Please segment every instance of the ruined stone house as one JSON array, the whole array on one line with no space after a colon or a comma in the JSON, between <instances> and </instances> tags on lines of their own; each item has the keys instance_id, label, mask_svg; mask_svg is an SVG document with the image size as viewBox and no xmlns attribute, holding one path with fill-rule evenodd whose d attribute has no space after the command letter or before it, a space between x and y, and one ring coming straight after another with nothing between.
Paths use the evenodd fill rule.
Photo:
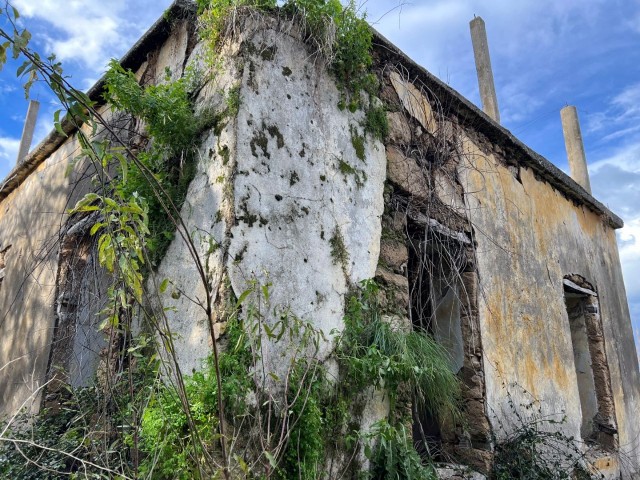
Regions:
<instances>
[{"instance_id":1,"label":"ruined stone house","mask_svg":"<svg viewBox=\"0 0 640 480\"><path fill-rule=\"evenodd\" d=\"M460 460L484 472L490 468L493 445L514 424L514 411L528 398L535 398L543 413L567 415L561 429L593 446L593 462L609 478L632 478L640 472L640 377L615 236L623 222L581 186L448 86L419 66L378 33L374 39L374 70L382 84L380 100L386 107L390 130L384 142L364 132L364 112L338 108L341 94L323 62L313 60L295 28L274 20L243 31L224 49L222 73L198 93L198 107L223 103L223 92L239 85L240 104L237 118L203 136L196 175L190 186L182 212L208 266L215 291L225 275L238 296L253 278L273 283L272 300L327 332L341 328L348 287L375 277L405 314L396 319L407 327L427 328L449 351L464 386L464 413L468 421L464 431L435 433ZM61 368L71 385L87 385L98 371L107 340L96 329L108 280L97 263L87 222L64 214L91 186L90 166L67 167L79 148L72 128L66 124L68 138L54 131L5 178L0 190L0 411L8 414L26 405L37 411L48 391L41 388ZM192 7L178 1L121 60L145 85L162 82L167 67L177 76L198 60L202 47L196 36ZM165 295L168 317L176 337L176 353L185 372L197 368L212 346L200 311L182 295ZM157 269L157 279L170 278L181 291L197 294L201 290L184 242L177 236ZM345 254L341 262L333 261L331 239L340 238ZM227 245L226 251L207 248L206 236ZM328 359L332 348L327 342L319 354ZM99 99L100 81L89 93Z\"/></svg>"}]
</instances>

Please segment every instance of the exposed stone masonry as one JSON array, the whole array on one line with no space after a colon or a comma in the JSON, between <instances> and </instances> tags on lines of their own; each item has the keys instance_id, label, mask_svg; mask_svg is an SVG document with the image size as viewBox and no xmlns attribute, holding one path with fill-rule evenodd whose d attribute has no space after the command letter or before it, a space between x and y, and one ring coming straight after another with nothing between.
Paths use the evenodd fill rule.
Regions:
<instances>
[{"instance_id":1,"label":"exposed stone masonry","mask_svg":"<svg viewBox=\"0 0 640 480\"><path fill-rule=\"evenodd\" d=\"M419 82L408 83L396 69L380 74L384 79L382 96L388 107L389 137L386 143L388 184L385 190L385 209L379 263L375 276L392 294L397 307L406 311L406 322L415 326L435 321L425 319L426 311L416 312L416 302L420 302L420 270L424 270L430 282L438 268L450 268L446 282L460 285L457 291L460 310L458 321L462 336L462 367L458 374L464 385L463 396L464 425L441 425L442 456L469 464L481 471L488 472L492 461L491 444L491 428L487 419L477 298L478 294L478 278L475 268L475 255L472 238L473 232L465 210L464 193L457 179L457 152L454 123L436 109L443 108L429 99L429 95L418 89Z\"/></svg>"}]
</instances>

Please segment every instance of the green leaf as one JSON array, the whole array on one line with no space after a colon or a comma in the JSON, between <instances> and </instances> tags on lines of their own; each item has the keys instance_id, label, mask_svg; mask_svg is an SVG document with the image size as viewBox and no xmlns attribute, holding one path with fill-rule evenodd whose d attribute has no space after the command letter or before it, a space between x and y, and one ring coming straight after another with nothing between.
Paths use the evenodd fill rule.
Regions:
<instances>
[{"instance_id":1,"label":"green leaf","mask_svg":"<svg viewBox=\"0 0 640 480\"><path fill-rule=\"evenodd\" d=\"M164 293L166 290L169 284L169 279L167 278L165 278L161 283L159 287L159 291L160 293Z\"/></svg>"},{"instance_id":2,"label":"green leaf","mask_svg":"<svg viewBox=\"0 0 640 480\"><path fill-rule=\"evenodd\" d=\"M28 81L24 84L25 98L29 100L29 95L30 89L33 84L37 79L37 71L35 70L30 70L29 77Z\"/></svg>"},{"instance_id":3,"label":"green leaf","mask_svg":"<svg viewBox=\"0 0 640 480\"><path fill-rule=\"evenodd\" d=\"M17 70L16 76L19 77L24 73L25 69L31 65L32 65L30 61L28 60L26 60Z\"/></svg>"},{"instance_id":4,"label":"green leaf","mask_svg":"<svg viewBox=\"0 0 640 480\"><path fill-rule=\"evenodd\" d=\"M275 457L269 452L265 450L264 454L268 460L272 468L276 468L277 464Z\"/></svg>"},{"instance_id":5,"label":"green leaf","mask_svg":"<svg viewBox=\"0 0 640 480\"><path fill-rule=\"evenodd\" d=\"M104 226L105 226L105 223L101 222L98 222L94 224L90 230L90 235L93 236L98 230Z\"/></svg>"},{"instance_id":6,"label":"green leaf","mask_svg":"<svg viewBox=\"0 0 640 480\"><path fill-rule=\"evenodd\" d=\"M267 303L269 302L269 288L271 285L271 283L267 283L269 284L266 284L261 287L263 295L264 298Z\"/></svg>"},{"instance_id":7,"label":"green leaf","mask_svg":"<svg viewBox=\"0 0 640 480\"><path fill-rule=\"evenodd\" d=\"M24 42L25 47L31 39L32 37L31 33L28 30L24 29L20 35L20 36Z\"/></svg>"},{"instance_id":8,"label":"green leaf","mask_svg":"<svg viewBox=\"0 0 640 480\"><path fill-rule=\"evenodd\" d=\"M88 193L82 198L77 202L75 206L69 213L75 213L81 211L89 211L87 210L81 210L95 201L101 197L95 193ZM96 207L94 210L98 208Z\"/></svg>"},{"instance_id":9,"label":"green leaf","mask_svg":"<svg viewBox=\"0 0 640 480\"><path fill-rule=\"evenodd\" d=\"M6 64L7 56L6 51L9 45L10 45L9 42L4 42L6 43L0 44L0 72L4 66L5 62Z\"/></svg>"},{"instance_id":10,"label":"green leaf","mask_svg":"<svg viewBox=\"0 0 640 480\"><path fill-rule=\"evenodd\" d=\"M60 116L61 110L58 110L54 112L54 126L56 131L65 138L69 136L63 131L60 120Z\"/></svg>"},{"instance_id":11,"label":"green leaf","mask_svg":"<svg viewBox=\"0 0 640 480\"><path fill-rule=\"evenodd\" d=\"M121 180L123 184L127 184L128 166L127 161L123 154L117 153L115 156L118 161L119 161L121 170L122 178Z\"/></svg>"},{"instance_id":12,"label":"green leaf","mask_svg":"<svg viewBox=\"0 0 640 480\"><path fill-rule=\"evenodd\" d=\"M252 289L247 289L242 293L238 299L237 303L237 306L240 306L252 291Z\"/></svg>"},{"instance_id":13,"label":"green leaf","mask_svg":"<svg viewBox=\"0 0 640 480\"><path fill-rule=\"evenodd\" d=\"M16 19L20 18L20 15L18 11L15 7L12 6L13 16L14 16L14 20L18 20Z\"/></svg>"}]
</instances>

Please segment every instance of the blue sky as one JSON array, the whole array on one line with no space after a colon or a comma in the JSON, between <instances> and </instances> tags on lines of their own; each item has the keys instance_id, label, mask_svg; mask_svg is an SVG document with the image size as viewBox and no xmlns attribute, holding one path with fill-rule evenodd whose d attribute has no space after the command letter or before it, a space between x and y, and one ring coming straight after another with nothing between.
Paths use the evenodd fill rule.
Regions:
<instances>
[{"instance_id":1,"label":"blue sky","mask_svg":"<svg viewBox=\"0 0 640 480\"><path fill-rule=\"evenodd\" d=\"M638 345L640 337L640 0L426 0L401 3L396 0L369 0L363 3L374 26L415 60L475 103L480 105L468 24L475 14L486 21L502 124L532 148L566 171L567 165L559 113L565 104L576 105L579 112L594 196L624 219L625 227L618 231L621 261ZM63 6L55 0L16 0L12 3L20 10L24 23L34 35L35 46L43 53L55 52L76 85L87 89L100 77L109 58L121 56L170 4L169 0L67 0ZM14 164L27 105L12 66L8 65L0 74L0 178L4 178ZM42 102L35 141L39 141L52 127L52 114L56 108L45 88L36 85L31 95Z\"/></svg>"}]
</instances>

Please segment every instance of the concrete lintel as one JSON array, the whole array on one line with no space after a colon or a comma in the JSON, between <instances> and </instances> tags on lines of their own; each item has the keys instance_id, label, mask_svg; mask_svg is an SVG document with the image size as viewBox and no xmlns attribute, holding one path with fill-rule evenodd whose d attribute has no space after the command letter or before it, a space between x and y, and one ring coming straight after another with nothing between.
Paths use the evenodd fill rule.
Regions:
<instances>
[{"instance_id":1,"label":"concrete lintel","mask_svg":"<svg viewBox=\"0 0 640 480\"><path fill-rule=\"evenodd\" d=\"M574 293L581 293L585 295L596 297L597 297L597 293L589 289L581 287L573 282L567 279L564 279L563 281L564 286L568 289Z\"/></svg>"},{"instance_id":2,"label":"concrete lintel","mask_svg":"<svg viewBox=\"0 0 640 480\"><path fill-rule=\"evenodd\" d=\"M463 244L471 244L471 240L464 233L453 230L437 221L419 212L409 209L407 213L409 217L418 224L429 228L436 233L450 238Z\"/></svg>"}]
</instances>

